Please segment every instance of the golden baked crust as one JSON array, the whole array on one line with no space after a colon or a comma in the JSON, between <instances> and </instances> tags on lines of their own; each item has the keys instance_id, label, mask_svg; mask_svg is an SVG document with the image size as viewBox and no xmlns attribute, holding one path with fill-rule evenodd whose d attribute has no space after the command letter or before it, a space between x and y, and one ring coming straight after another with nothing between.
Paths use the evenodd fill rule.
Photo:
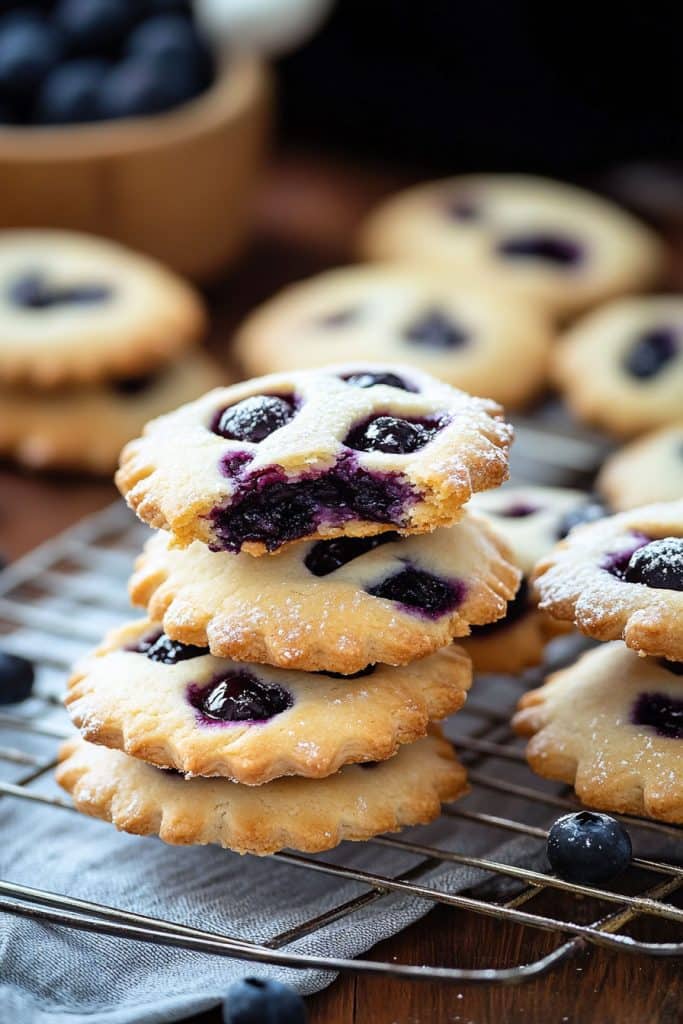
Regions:
<instances>
[{"instance_id":1,"label":"golden baked crust","mask_svg":"<svg viewBox=\"0 0 683 1024\"><path fill-rule=\"evenodd\" d=\"M628 511L576 529L538 564L534 578L539 597L539 606L556 618L571 621L585 634L600 640L623 639L629 647L644 654L667 657L672 660L683 660L683 592L671 589L657 589L638 583L626 582L603 567L612 558L632 551L643 543L643 535L651 540L683 536L683 499L673 502L655 504Z\"/></svg>"},{"instance_id":2,"label":"golden baked crust","mask_svg":"<svg viewBox=\"0 0 683 1024\"><path fill-rule=\"evenodd\" d=\"M596 482L596 488L607 500L614 511L625 511L648 503L675 500L683 496L683 422L648 434L621 448L605 462ZM683 418L683 391L681 402Z\"/></svg>"},{"instance_id":3,"label":"golden baked crust","mask_svg":"<svg viewBox=\"0 0 683 1024\"><path fill-rule=\"evenodd\" d=\"M6 298L0 305L2 344L0 348L0 380L6 384L22 383L45 389L76 383L92 383L115 377L139 375L165 364L194 344L205 330L206 318L203 302L195 289L154 260L105 239L69 232L46 230L1 231L0 236L0 290ZM38 275L48 288L82 287L92 285L111 289L110 297L101 302L62 302L52 306L31 309L11 301L11 288L28 275Z\"/></svg>"},{"instance_id":4,"label":"golden baked crust","mask_svg":"<svg viewBox=\"0 0 683 1024\"><path fill-rule=\"evenodd\" d=\"M275 472L288 484L302 479L325 478L342 460L351 461L351 489L355 473L360 472L391 481L407 493L393 522L369 520L358 515L340 523L338 512L323 515L316 529L294 540L341 536L367 536L398 528L405 533L419 533L453 523L472 493L499 485L507 476L508 451L513 431L504 421L499 406L487 400L473 398L410 367L358 363L317 370L271 375L216 391L148 424L142 437L125 446L116 480L119 489L139 517L153 527L171 531L181 546L197 539L221 548L228 546L214 521L217 510L231 511L247 479L251 487L260 489ZM299 409L291 420L259 443L228 440L212 432L211 425L220 411L249 397L265 394L298 396ZM342 443L350 429L374 415L416 418L439 416L444 424L434 438L422 448L409 454L353 451ZM363 389L346 384L341 376L360 370L391 371L412 381L419 393L382 385ZM282 542L245 538L240 549L258 556L285 546ZM251 461L236 477L221 468L225 461L245 456Z\"/></svg>"},{"instance_id":5,"label":"golden baked crust","mask_svg":"<svg viewBox=\"0 0 683 1024\"><path fill-rule=\"evenodd\" d=\"M580 801L602 810L639 815L683 824L683 745L680 739L660 734L655 727L634 722L634 709L644 694L667 695L680 704L683 694L681 678L653 659L640 657L618 641L587 652L572 666L550 676L545 685L522 696L513 724L519 734L532 737L527 747L527 760L536 774L573 785Z\"/></svg>"},{"instance_id":6,"label":"golden baked crust","mask_svg":"<svg viewBox=\"0 0 683 1024\"><path fill-rule=\"evenodd\" d=\"M508 624L503 621L498 622L495 629L485 634L474 633L458 642L471 658L475 673L495 673L515 675L542 662L547 644L556 637L571 630L571 624L559 622L531 605L523 617Z\"/></svg>"},{"instance_id":7,"label":"golden baked crust","mask_svg":"<svg viewBox=\"0 0 683 1024\"><path fill-rule=\"evenodd\" d=\"M394 755L400 746L425 735L431 719L442 719L463 706L471 681L470 659L454 645L398 669L378 664L370 674L352 678L333 678L327 675L285 671L267 666L239 664L205 654L171 664L159 663L131 650L144 637L161 633L158 625L142 620L112 632L103 646L80 665L69 682L65 703L73 720L86 740L125 751L129 755L191 775L228 777L246 785L259 785L288 774L322 779L351 762L383 760ZM264 721L215 721L204 716L190 700L206 689L208 693L223 677L245 678L245 673L261 687L280 687L292 700L291 706Z\"/></svg>"},{"instance_id":8,"label":"golden baked crust","mask_svg":"<svg viewBox=\"0 0 683 1024\"><path fill-rule=\"evenodd\" d=\"M305 565L314 543L292 545L275 559L253 559L249 555L210 551L199 541L184 549L176 548L168 534L160 533L150 539L138 561L129 589L133 603L147 608L151 618L162 623L165 632L175 640L209 647L214 655L310 671L325 670L350 674L372 663L403 664L423 656L469 632L469 626L499 619L516 591L521 574L511 563L509 550L482 519L467 513L455 526L441 528L429 534L401 538L362 554L323 577L314 576ZM375 586L408 566L433 574L438 580L449 581L464 594L456 606L436 618L369 592Z\"/></svg>"},{"instance_id":9,"label":"golden baked crust","mask_svg":"<svg viewBox=\"0 0 683 1024\"><path fill-rule=\"evenodd\" d=\"M437 732L401 749L397 756L370 768L352 765L323 780L290 778L277 780L260 787L245 787L225 779L185 779L164 772L120 752L90 745L80 738L68 741L61 750L56 781L71 794L79 811L111 822L120 830L142 835L157 835L168 844L218 844L235 852L265 855L288 847L309 853L331 849L344 840L362 841L385 832L431 821L439 815L442 802L453 800L467 793L466 773L455 757L451 745Z\"/></svg>"}]
</instances>

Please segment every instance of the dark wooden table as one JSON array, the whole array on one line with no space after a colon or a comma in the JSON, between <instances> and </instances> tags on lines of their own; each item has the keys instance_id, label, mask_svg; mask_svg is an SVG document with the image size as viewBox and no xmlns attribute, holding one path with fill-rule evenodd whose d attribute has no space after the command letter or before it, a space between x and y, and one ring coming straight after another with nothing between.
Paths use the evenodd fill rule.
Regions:
<instances>
[{"instance_id":1,"label":"dark wooden table","mask_svg":"<svg viewBox=\"0 0 683 1024\"><path fill-rule=\"evenodd\" d=\"M598 951L573 959L548 976L519 987L472 986L468 987L398 983L379 978L347 976L339 978L329 989L309 1000L311 1024L509 1024L679 1024L683 1018L683 999L678 961L650 960ZM372 202L407 178L379 169L359 169L316 156L291 154L275 159L264 182L257 209L254 240L240 264L226 279L206 291L215 315L210 347L227 361L230 330L246 311L286 282L352 259L350 244L353 229ZM511 965L537 958L556 944L556 938L440 907L402 934L378 946L368 956L402 962L482 967ZM0 550L14 559L71 523L111 502L117 496L112 483L75 477L29 475L0 466ZM218 1024L219 1011L197 1018L197 1024ZM558 900L552 910L562 910Z\"/></svg>"}]
</instances>

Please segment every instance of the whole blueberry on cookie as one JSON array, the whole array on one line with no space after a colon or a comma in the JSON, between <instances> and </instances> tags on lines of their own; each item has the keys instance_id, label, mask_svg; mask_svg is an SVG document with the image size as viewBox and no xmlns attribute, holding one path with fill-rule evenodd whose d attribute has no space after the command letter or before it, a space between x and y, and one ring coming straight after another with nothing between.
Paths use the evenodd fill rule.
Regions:
<instances>
[{"instance_id":1,"label":"whole blueberry on cookie","mask_svg":"<svg viewBox=\"0 0 683 1024\"><path fill-rule=\"evenodd\" d=\"M625 582L640 583L650 588L683 591L683 537L668 537L656 540L637 549L630 558L623 575Z\"/></svg>"}]
</instances>

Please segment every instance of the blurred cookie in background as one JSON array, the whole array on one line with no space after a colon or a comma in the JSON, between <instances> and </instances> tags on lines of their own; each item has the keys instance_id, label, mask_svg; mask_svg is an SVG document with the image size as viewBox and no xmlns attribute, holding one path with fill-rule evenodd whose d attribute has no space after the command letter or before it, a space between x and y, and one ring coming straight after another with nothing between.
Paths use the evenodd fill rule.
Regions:
<instances>
[{"instance_id":1,"label":"blurred cookie in background","mask_svg":"<svg viewBox=\"0 0 683 1024\"><path fill-rule=\"evenodd\" d=\"M190 285L155 261L109 241L77 233L47 230L0 231L0 385L20 384L42 389L148 373L192 347L204 332L206 320L202 299Z\"/></svg>"},{"instance_id":2,"label":"blurred cookie in background","mask_svg":"<svg viewBox=\"0 0 683 1024\"><path fill-rule=\"evenodd\" d=\"M546 382L550 348L553 336L548 318L531 304L513 295L508 297L499 289L470 287L441 272L394 265L358 265L331 270L288 287L256 309L241 326L235 340L235 354L247 377L298 368L316 368L342 361L408 362L462 390L492 398L510 409L524 407L543 390Z\"/></svg>"},{"instance_id":3,"label":"blurred cookie in background","mask_svg":"<svg viewBox=\"0 0 683 1024\"><path fill-rule=\"evenodd\" d=\"M681 399L681 423L653 432L622 448L606 461L597 479L596 488L615 511L625 511L652 502L671 501L683 498L683 393Z\"/></svg>"},{"instance_id":4,"label":"blurred cookie in background","mask_svg":"<svg viewBox=\"0 0 683 1024\"><path fill-rule=\"evenodd\" d=\"M553 316L563 319L616 295L647 286L658 278L666 261L663 247L651 230L607 200L570 185L546 179L519 175L470 175L424 184L391 196L372 212L361 230L359 245L364 258L405 262L438 267L450 273L453 279L491 282L533 302Z\"/></svg>"},{"instance_id":5,"label":"blurred cookie in background","mask_svg":"<svg viewBox=\"0 0 683 1024\"><path fill-rule=\"evenodd\" d=\"M597 426L616 436L632 436L681 421L683 407L683 296L662 296L617 299L578 321L562 338L553 358L553 376L571 411L578 419Z\"/></svg>"},{"instance_id":6,"label":"blurred cookie in background","mask_svg":"<svg viewBox=\"0 0 683 1024\"><path fill-rule=\"evenodd\" d=\"M229 383L224 372L205 355L199 352L189 353L146 376L115 379L89 387L38 392L0 386L0 456L8 456L31 469L60 469L109 474L116 468L121 447L141 431L147 421L198 397L219 384Z\"/></svg>"}]
</instances>

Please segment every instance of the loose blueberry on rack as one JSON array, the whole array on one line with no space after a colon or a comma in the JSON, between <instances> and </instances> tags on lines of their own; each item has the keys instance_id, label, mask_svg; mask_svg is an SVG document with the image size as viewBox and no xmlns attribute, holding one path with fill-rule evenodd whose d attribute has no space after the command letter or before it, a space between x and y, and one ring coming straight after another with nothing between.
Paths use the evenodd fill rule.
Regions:
<instances>
[{"instance_id":1,"label":"loose blueberry on rack","mask_svg":"<svg viewBox=\"0 0 683 1024\"><path fill-rule=\"evenodd\" d=\"M462 347L469 342L469 333L440 310L436 308L428 311L410 325L404 332L405 339L412 344L429 348L448 350Z\"/></svg>"},{"instance_id":2,"label":"loose blueberry on rack","mask_svg":"<svg viewBox=\"0 0 683 1024\"><path fill-rule=\"evenodd\" d=\"M259 443L271 434L285 425L293 418L295 411L292 399L276 396L261 395L247 398L219 412L215 418L212 428L213 432L227 439Z\"/></svg>"},{"instance_id":3,"label":"loose blueberry on rack","mask_svg":"<svg viewBox=\"0 0 683 1024\"><path fill-rule=\"evenodd\" d=\"M293 697L288 691L274 683L264 683L246 670L228 672L217 677L207 686L191 685L188 690L188 700L201 715L202 719L217 722L264 722L289 709L293 703Z\"/></svg>"},{"instance_id":4,"label":"loose blueberry on rack","mask_svg":"<svg viewBox=\"0 0 683 1024\"><path fill-rule=\"evenodd\" d=\"M570 510L563 516L558 524L556 533L557 539L564 539L576 526L594 522L605 517L608 513L604 505L597 501L591 501Z\"/></svg>"},{"instance_id":5,"label":"loose blueberry on rack","mask_svg":"<svg viewBox=\"0 0 683 1024\"><path fill-rule=\"evenodd\" d=\"M352 386L364 389L373 387L379 385L383 385L396 388L407 391L414 391L415 389L407 385L405 381L395 374L389 372L371 371L366 371L348 375L342 378L348 384Z\"/></svg>"},{"instance_id":6,"label":"loose blueberry on rack","mask_svg":"<svg viewBox=\"0 0 683 1024\"><path fill-rule=\"evenodd\" d=\"M560 817L549 830L547 845L547 855L553 870L563 879L581 884L592 885L606 882L623 872L631 862L632 846L629 834L619 822L607 814L588 811L581 811Z\"/></svg>"},{"instance_id":7,"label":"loose blueberry on rack","mask_svg":"<svg viewBox=\"0 0 683 1024\"><path fill-rule=\"evenodd\" d=\"M683 700L671 696L665 693L643 693L637 698L632 709L631 722L636 725L653 728L657 734L663 737L674 739L683 739Z\"/></svg>"},{"instance_id":8,"label":"loose blueberry on rack","mask_svg":"<svg viewBox=\"0 0 683 1024\"><path fill-rule=\"evenodd\" d=\"M45 79L37 97L35 112L35 121L46 124L59 124L90 122L99 119L99 93L101 84L108 72L110 65L106 60L95 58L83 58L69 61L55 68Z\"/></svg>"},{"instance_id":9,"label":"loose blueberry on rack","mask_svg":"<svg viewBox=\"0 0 683 1024\"><path fill-rule=\"evenodd\" d=\"M0 19L0 94L20 100L28 100L61 57L63 46L62 36L54 26L34 12L13 12Z\"/></svg>"},{"instance_id":10,"label":"loose blueberry on rack","mask_svg":"<svg viewBox=\"0 0 683 1024\"><path fill-rule=\"evenodd\" d=\"M400 540L400 536L395 531L388 531L374 536L357 538L351 537L342 537L315 543L304 559L305 566L315 576L322 577L334 572L342 566L378 547L388 543L392 543Z\"/></svg>"},{"instance_id":11,"label":"loose blueberry on rack","mask_svg":"<svg viewBox=\"0 0 683 1024\"><path fill-rule=\"evenodd\" d=\"M0 651L0 704L13 704L26 700L31 694L35 676L34 668L31 662L24 658Z\"/></svg>"},{"instance_id":12,"label":"loose blueberry on rack","mask_svg":"<svg viewBox=\"0 0 683 1024\"><path fill-rule=\"evenodd\" d=\"M290 988L274 980L256 977L246 977L234 983L229 987L223 1005L223 1024L306 1024L307 1014L302 997Z\"/></svg>"},{"instance_id":13,"label":"loose blueberry on rack","mask_svg":"<svg viewBox=\"0 0 683 1024\"><path fill-rule=\"evenodd\" d=\"M683 537L666 537L649 543L635 551L631 556L622 576L626 582L643 584L651 588L683 591Z\"/></svg>"},{"instance_id":14,"label":"loose blueberry on rack","mask_svg":"<svg viewBox=\"0 0 683 1024\"><path fill-rule=\"evenodd\" d=\"M435 618L453 610L463 598L463 586L441 579L423 570L412 568L406 568L369 589L368 593L374 596L396 602Z\"/></svg>"},{"instance_id":15,"label":"loose blueberry on rack","mask_svg":"<svg viewBox=\"0 0 683 1024\"><path fill-rule=\"evenodd\" d=\"M548 233L531 233L512 236L502 240L498 243L497 250L499 254L508 259L525 259L537 261L563 268L573 268L581 262L583 257L583 250L581 245L575 240L565 236Z\"/></svg>"},{"instance_id":16,"label":"loose blueberry on rack","mask_svg":"<svg viewBox=\"0 0 683 1024\"><path fill-rule=\"evenodd\" d=\"M358 451L373 452L380 452L388 454L408 454L420 450L434 438L441 428L441 424L434 420L410 420L387 415L381 415L353 428L344 441L345 446Z\"/></svg>"},{"instance_id":17,"label":"loose blueberry on rack","mask_svg":"<svg viewBox=\"0 0 683 1024\"><path fill-rule=\"evenodd\" d=\"M658 375L665 366L676 357L679 351L679 339L678 334L672 327L658 327L646 332L633 343L623 357L623 367L632 376L641 380L647 380Z\"/></svg>"}]
</instances>

